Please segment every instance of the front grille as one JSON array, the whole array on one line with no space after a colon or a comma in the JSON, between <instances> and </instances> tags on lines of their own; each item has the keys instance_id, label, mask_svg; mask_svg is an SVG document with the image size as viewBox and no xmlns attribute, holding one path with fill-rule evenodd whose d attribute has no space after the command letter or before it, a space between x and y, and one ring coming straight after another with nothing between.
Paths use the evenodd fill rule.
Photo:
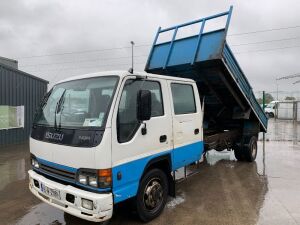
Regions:
<instances>
[{"instance_id":1,"label":"front grille","mask_svg":"<svg viewBox=\"0 0 300 225\"><path fill-rule=\"evenodd\" d=\"M57 178L64 180L68 180L70 182L75 182L76 176L77 175L73 172L68 171L61 169L56 168L48 165L42 164L40 164L40 171L45 173L51 176L51 175Z\"/></svg>"}]
</instances>

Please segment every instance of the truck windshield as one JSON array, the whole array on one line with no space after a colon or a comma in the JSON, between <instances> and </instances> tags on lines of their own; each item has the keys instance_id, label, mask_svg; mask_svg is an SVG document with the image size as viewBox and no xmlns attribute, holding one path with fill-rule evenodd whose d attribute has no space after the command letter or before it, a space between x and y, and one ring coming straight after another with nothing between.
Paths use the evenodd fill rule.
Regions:
<instances>
[{"instance_id":1,"label":"truck windshield","mask_svg":"<svg viewBox=\"0 0 300 225\"><path fill-rule=\"evenodd\" d=\"M118 78L117 76L110 76L108 77L102 77L83 79L66 82L54 86L50 93L46 95L46 99L42 103L36 115L34 122L35 125L50 126L48 127L69 128L74 127L78 128L87 127L103 127L109 108L117 84Z\"/></svg>"}]
</instances>

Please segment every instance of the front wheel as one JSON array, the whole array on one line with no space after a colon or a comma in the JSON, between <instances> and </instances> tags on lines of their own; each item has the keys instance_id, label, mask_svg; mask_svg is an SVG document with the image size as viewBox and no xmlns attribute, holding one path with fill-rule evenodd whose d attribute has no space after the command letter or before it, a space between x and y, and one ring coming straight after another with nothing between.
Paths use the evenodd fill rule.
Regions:
<instances>
[{"instance_id":1,"label":"front wheel","mask_svg":"<svg viewBox=\"0 0 300 225\"><path fill-rule=\"evenodd\" d=\"M169 187L167 175L160 169L152 169L145 174L140 183L136 199L136 206L137 212L139 216L142 221L147 222L155 218L160 215L164 208L167 201Z\"/></svg>"}]
</instances>

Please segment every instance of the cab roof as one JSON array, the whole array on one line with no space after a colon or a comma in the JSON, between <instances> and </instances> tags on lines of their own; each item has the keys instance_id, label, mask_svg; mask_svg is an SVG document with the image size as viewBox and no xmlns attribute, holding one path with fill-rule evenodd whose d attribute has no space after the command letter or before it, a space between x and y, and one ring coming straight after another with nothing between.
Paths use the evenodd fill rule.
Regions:
<instances>
[{"instance_id":1,"label":"cab roof","mask_svg":"<svg viewBox=\"0 0 300 225\"><path fill-rule=\"evenodd\" d=\"M104 72L99 72L87 74L76 76L71 77L60 81L55 84L57 84L69 81L78 80L88 78L98 77L105 76L111 76L115 75L119 76L121 79L126 76L135 76L155 78L167 80L172 80L188 82L195 82L191 79L184 78L169 76L161 75L143 72L136 72L130 73L127 71L102 71Z\"/></svg>"}]
</instances>

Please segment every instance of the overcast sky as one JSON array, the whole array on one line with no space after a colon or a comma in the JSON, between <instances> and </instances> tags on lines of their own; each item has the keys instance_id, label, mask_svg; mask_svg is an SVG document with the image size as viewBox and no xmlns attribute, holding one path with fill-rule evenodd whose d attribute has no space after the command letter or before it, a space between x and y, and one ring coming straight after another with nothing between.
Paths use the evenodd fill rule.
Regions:
<instances>
[{"instance_id":1,"label":"overcast sky","mask_svg":"<svg viewBox=\"0 0 300 225\"><path fill-rule=\"evenodd\" d=\"M126 69L130 68L130 48L121 47L129 47L131 39L136 43L135 54L136 70L143 70L149 49L158 26L167 27L228 10L230 5L234 6L229 32L228 41L246 75L253 87L254 91L276 91L276 85L275 78L300 72L300 0L287 0L283 1L275 0L238 0L234 1L216 0L193 0L189 1L171 0L166 1L160 0L145 1L137 0L53 0L49 1L33 0L0 0L0 56L18 59L20 69L50 81L51 84L66 77L81 74L106 70ZM300 84L292 85L297 79L293 79L279 82L279 89L286 91L300 91ZM237 34L285 27L295 27L287 29L238 35ZM121 48L112 50L103 50L103 49ZM55 55L61 53L71 53L67 54Z\"/></svg>"}]
</instances>

